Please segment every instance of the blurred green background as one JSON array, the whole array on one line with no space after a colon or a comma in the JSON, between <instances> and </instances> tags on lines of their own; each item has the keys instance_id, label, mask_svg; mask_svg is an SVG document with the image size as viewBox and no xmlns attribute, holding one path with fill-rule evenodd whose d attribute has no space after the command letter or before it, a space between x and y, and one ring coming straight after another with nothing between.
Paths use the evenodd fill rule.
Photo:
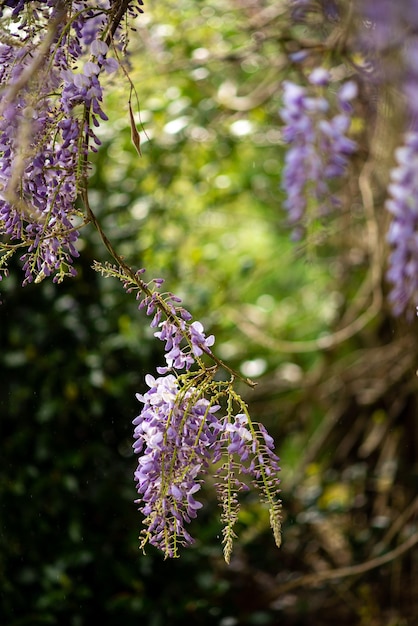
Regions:
<instances>
[{"instance_id":1,"label":"blurred green background","mask_svg":"<svg viewBox=\"0 0 418 626\"><path fill-rule=\"evenodd\" d=\"M418 618L416 551L407 551L377 568L372 562L417 536L418 433L417 422L417 323L393 319L378 297L385 283L370 281L374 247L358 193L348 194L349 212L317 228L303 245L292 244L283 209L280 181L284 152L280 131L281 81L292 74L283 42L292 34L283 4L265 1L165 0L147 7L130 35L130 75L138 94L142 157L137 155L131 141L128 110L129 84L121 71L107 86L105 109L111 119L98 132L104 144L92 161L90 201L113 245L134 268L146 267L148 279L159 276L216 338L217 355L259 383L254 391L241 388L255 420L264 422L276 439L282 470L284 528L282 549L275 548L266 512L250 494L243 500L238 527L239 536L229 568L222 560L217 503L210 488L205 489L205 508L191 529L197 543L174 562L166 561L151 547L145 557L137 550L141 519L134 504L132 421L140 409L134 393L142 390L144 376L162 363L162 352L145 318L117 281L100 277L91 268L94 259L109 261L96 233L85 228L77 277L58 286L48 282L22 289L18 266L1 284L0 331L0 626L51 624L82 626L97 622L103 625L251 624L310 625L413 626ZM332 578L321 573L364 564L364 571ZM317 573L318 579L292 583L297 577Z\"/></svg>"}]
</instances>

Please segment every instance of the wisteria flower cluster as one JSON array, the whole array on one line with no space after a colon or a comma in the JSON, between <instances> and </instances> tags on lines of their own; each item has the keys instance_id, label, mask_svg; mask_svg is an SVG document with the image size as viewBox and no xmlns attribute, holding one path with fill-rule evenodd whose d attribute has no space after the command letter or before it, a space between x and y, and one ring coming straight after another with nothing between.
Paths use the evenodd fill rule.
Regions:
<instances>
[{"instance_id":1,"label":"wisteria flower cluster","mask_svg":"<svg viewBox=\"0 0 418 626\"><path fill-rule=\"evenodd\" d=\"M155 336L164 343L165 366L157 368L158 377L147 374L145 381L149 389L143 394L136 394L143 407L134 421L134 450L139 457L135 478L139 497L137 502L144 518L141 547L149 543L160 549L166 557L177 557L180 546L192 544L193 539L186 527L196 516L202 505L196 498L205 476L212 472L217 482L217 493L222 511L224 557L229 563L235 534L233 528L238 518L239 508L238 493L249 488L251 484L260 491L261 500L269 507L270 521L277 546L281 540L281 503L279 497L279 460L274 451L274 442L263 425L252 422L245 403L232 387L237 374L213 354L212 349L215 339L213 335L207 336L201 322L192 320L191 314L181 306L181 300L169 292L164 294L159 291L164 281L158 278L146 283L143 279L144 269L133 274L128 267L95 264L102 275L120 278L128 292L135 292L140 308L152 317L151 324ZM232 377L228 380L215 380L214 375L223 367ZM207 359L213 365L207 365L203 359Z\"/></svg>"},{"instance_id":2,"label":"wisteria flower cluster","mask_svg":"<svg viewBox=\"0 0 418 626\"><path fill-rule=\"evenodd\" d=\"M156 378L150 375L145 378L149 389L144 395L138 394L137 398L144 406L135 421L135 453L141 454L135 476L140 497L137 501L145 518L141 547L149 543L161 549L166 557L178 557L178 546L190 544L194 541L184 525L194 519L202 505L196 498L204 476L216 464L217 489L222 511L225 560L229 562L234 536L233 526L238 518L239 505L237 493L250 487L241 477L248 475L253 484L260 489L263 499L269 507L272 527L277 545L280 545L280 513L278 463L273 441L263 426L252 423L242 402L234 393L229 383L215 383L201 370L192 377L175 372ZM231 399L235 399L244 412L233 414ZM216 400L229 399L229 408L224 412Z\"/></svg>"},{"instance_id":3,"label":"wisteria flower cluster","mask_svg":"<svg viewBox=\"0 0 418 626\"><path fill-rule=\"evenodd\" d=\"M0 236L3 268L13 252L23 251L24 284L40 281L51 274L57 283L66 275L74 275L73 258L78 256L77 241L85 217L75 206L77 197L86 185L89 152L100 142L94 130L106 116L102 109L102 75L118 69L118 61L107 56L123 13L135 5L138 12L142 3L120 2L124 12L118 12L118 3L102 0L91 2L87 0L49 0L45 2L2 2L1 16L4 23L10 22L10 34L0 46Z\"/></svg>"},{"instance_id":4,"label":"wisteria flower cluster","mask_svg":"<svg viewBox=\"0 0 418 626\"><path fill-rule=\"evenodd\" d=\"M391 172L386 207L392 217L387 234L387 240L391 248L387 273L387 278L392 287L389 297L393 312L398 315L405 312L409 317L412 307L418 306L418 202L417 198L418 186L418 71L417 67L418 47L416 32L418 25L417 3L402 0L395 3L386 0L378 5L370 0L363 0L358 7L363 23L363 27L358 38L360 46L366 56L372 59L375 72L375 81L397 87L403 93L405 105L405 127L404 144L396 149L395 156L397 163Z\"/></svg>"},{"instance_id":5,"label":"wisteria flower cluster","mask_svg":"<svg viewBox=\"0 0 418 626\"><path fill-rule=\"evenodd\" d=\"M388 189L390 196L385 205L392 217L388 232L387 238L392 248L387 276L393 286L389 297L395 313L400 314L408 307L409 303L418 303L418 133L410 132L406 136L404 145L396 150L397 166L391 171L391 183Z\"/></svg>"},{"instance_id":6,"label":"wisteria flower cluster","mask_svg":"<svg viewBox=\"0 0 418 626\"><path fill-rule=\"evenodd\" d=\"M410 313L418 305L417 272L417 187L416 183L418 116L418 42L416 34L418 26L418 13L416 2L383 0L377 3L372 0L362 0L352 5L352 11L348 13L346 4L338 1L316 3L309 0L290 0L289 7L294 22L307 22L309 15L322 11L324 21L340 22L341 30L348 29L344 43L351 73L357 72L356 83L351 80L343 85L337 95L336 101L340 111L332 117L329 101L329 92L312 96L312 85L325 87L330 83L326 69L319 68L309 75L310 88L306 88L288 81L284 83L284 91L282 116L286 124L282 135L289 144L283 178L283 187L287 195L285 204L296 239L300 238L312 218L310 214L311 205L317 206L315 216L338 204L329 184L342 175L356 146L347 136L349 130L351 102L357 92L356 84L360 85L371 112L376 119L385 114L378 110L379 92L398 90L399 118L404 124L405 140L395 153L397 163L390 175L386 206L391 218L387 239L391 249L386 277L392 286L389 298L394 314ZM302 46L288 56L295 63L313 64L313 56L318 57L318 47Z\"/></svg>"},{"instance_id":7,"label":"wisteria flower cluster","mask_svg":"<svg viewBox=\"0 0 418 626\"><path fill-rule=\"evenodd\" d=\"M330 212L331 208L340 204L330 188L330 183L345 174L349 157L356 148L355 142L347 136L351 122L351 100L356 96L357 88L353 81L346 82L337 92L336 99L337 113L334 114L323 90L329 85L330 75L324 68L317 68L308 76L309 86L303 87L286 80L283 85L283 107L280 114L285 124L283 131L283 139L289 146L286 152L282 186L286 193L284 205L288 212L289 223L294 227L294 238L300 238L309 222ZM315 210L312 216L313 206Z\"/></svg>"},{"instance_id":8,"label":"wisteria flower cluster","mask_svg":"<svg viewBox=\"0 0 418 626\"><path fill-rule=\"evenodd\" d=\"M201 396L201 391L191 385L182 388L177 377L171 374L157 378L148 375L145 380L150 389L143 395L137 394L137 398L144 405L140 414L134 421L136 442L133 447L136 454L144 453L140 456L135 477L140 498L138 502L145 518L144 523L146 528L143 534L142 547L148 542L163 550L165 556L177 556L177 546L192 543L192 538L185 527L197 514L202 505L194 497L200 489L202 472L207 469L209 458L209 448L214 440L213 427L214 413L220 408Z\"/></svg>"}]
</instances>

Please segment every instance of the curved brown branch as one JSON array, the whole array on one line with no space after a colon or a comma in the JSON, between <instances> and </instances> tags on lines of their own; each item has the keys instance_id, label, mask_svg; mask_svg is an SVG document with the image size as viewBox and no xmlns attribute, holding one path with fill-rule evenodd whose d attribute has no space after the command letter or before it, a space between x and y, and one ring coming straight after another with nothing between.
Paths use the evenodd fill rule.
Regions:
<instances>
[{"instance_id":1,"label":"curved brown branch","mask_svg":"<svg viewBox=\"0 0 418 626\"><path fill-rule=\"evenodd\" d=\"M361 575L371 570L382 566L395 560L407 552L418 543L418 532L410 537L396 548L385 554L360 564L336 569L319 572L302 576L277 586L270 592L272 599L277 599L277 596L298 588L303 587L315 586L322 582L339 580L338 579Z\"/></svg>"},{"instance_id":2,"label":"curved brown branch","mask_svg":"<svg viewBox=\"0 0 418 626\"><path fill-rule=\"evenodd\" d=\"M322 336L317 339L302 341L291 341L276 339L266 334L247 317L246 319L237 312L230 310L229 315L240 330L247 336L270 350L286 353L302 353L320 350L328 350L343 342L356 334L364 328L378 313L380 309L380 301L375 300L366 311L355 319L351 324L328 335Z\"/></svg>"}]
</instances>

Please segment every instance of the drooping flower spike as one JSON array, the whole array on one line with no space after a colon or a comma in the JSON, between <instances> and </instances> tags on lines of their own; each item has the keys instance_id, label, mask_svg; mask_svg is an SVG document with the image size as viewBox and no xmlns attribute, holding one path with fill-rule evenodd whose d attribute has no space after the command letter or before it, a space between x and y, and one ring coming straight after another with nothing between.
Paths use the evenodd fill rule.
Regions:
<instances>
[{"instance_id":1,"label":"drooping flower spike","mask_svg":"<svg viewBox=\"0 0 418 626\"><path fill-rule=\"evenodd\" d=\"M391 171L391 182L388 189L390 196L386 203L386 207L392 217L391 223L388 230L387 239L391 247L387 277L392 286L389 298L394 311L397 315L402 313L412 304L418 305L418 133L412 132L406 135L404 145L396 150L397 166Z\"/></svg>"},{"instance_id":2,"label":"drooping flower spike","mask_svg":"<svg viewBox=\"0 0 418 626\"><path fill-rule=\"evenodd\" d=\"M56 282L61 282L66 275L74 276L73 259L78 256L77 244L79 229L87 219L76 206L77 197L85 187L88 170L88 155L100 142L94 130L107 117L102 108L103 95L102 76L115 71L119 63L108 55L112 36L117 37L118 22L124 14L118 15L116 3L105 0L90 1L86 0L34 2L20 1L2 3L1 17L13 24L7 43L0 45L0 236L6 240L7 255L2 258L3 265L13 251L21 254L24 276L23 284L39 282L49 275ZM131 10L141 11L140 3L124 2L124 12Z\"/></svg>"},{"instance_id":3,"label":"drooping flower spike","mask_svg":"<svg viewBox=\"0 0 418 626\"><path fill-rule=\"evenodd\" d=\"M333 114L328 100L322 93L322 89L329 84L330 76L324 68L316 68L309 76L310 87L302 87L290 81L283 82L283 107L280 112L285 125L283 129L283 139L289 146L286 152L282 186L286 194L284 206L288 213L289 223L294 229L294 236L297 240L302 236L309 222L330 212L331 208L339 205L338 199L331 191L330 182L343 176L347 168L349 156L354 152L357 144L347 136L351 121L351 101L357 93L356 84L350 81L342 85L337 94L336 101L337 113Z\"/></svg>"},{"instance_id":4,"label":"drooping flower spike","mask_svg":"<svg viewBox=\"0 0 418 626\"><path fill-rule=\"evenodd\" d=\"M229 562L235 537L234 526L238 518L240 504L238 498L240 492L252 487L258 490L261 500L269 510L271 528L277 545L281 543L281 512L279 467L273 440L263 425L252 421L246 404L234 388L235 379L239 378L252 387L256 384L243 377L218 358L212 350L215 340L214 335L207 335L201 322L192 320L191 314L181 306L181 300L169 292L161 293L162 279L144 280L144 269L133 272L121 258L118 265L95 263L95 268L105 276L119 278L128 293L135 293L139 308L152 318L150 324L155 336L163 342L166 366L157 368L158 377L148 374L145 379L148 389L136 397L143 406L134 421L134 451L139 457L135 478L139 497L136 502L144 517L140 543L143 550L148 543L160 549L166 557L178 557L180 547L194 542L187 526L197 515L201 505L196 496L209 473L214 478L220 506L225 560ZM229 380L215 376L221 370L230 374Z\"/></svg>"},{"instance_id":5,"label":"drooping flower spike","mask_svg":"<svg viewBox=\"0 0 418 626\"><path fill-rule=\"evenodd\" d=\"M196 516L202 505L195 497L204 479L215 465L214 475L217 482L217 493L222 511L223 537L225 559L229 563L235 534L233 528L238 518L239 508L238 493L253 486L260 490L262 500L269 507L271 524L277 545L280 541L279 460L275 453L273 440L262 425L252 423L247 412L234 414L229 411L235 399L242 409L243 404L229 384L216 383L203 379L201 371L194 378L171 375L155 378L148 374L145 380L150 389L143 395L138 394L137 398L144 406L134 422L134 452L140 455L135 476L139 498L137 502L144 517L141 545L143 549L148 542L160 549L166 557L177 557L179 547L193 543L193 539L186 527ZM224 396L228 398L228 409L225 413L215 400ZM249 483L243 480L248 475Z\"/></svg>"}]
</instances>

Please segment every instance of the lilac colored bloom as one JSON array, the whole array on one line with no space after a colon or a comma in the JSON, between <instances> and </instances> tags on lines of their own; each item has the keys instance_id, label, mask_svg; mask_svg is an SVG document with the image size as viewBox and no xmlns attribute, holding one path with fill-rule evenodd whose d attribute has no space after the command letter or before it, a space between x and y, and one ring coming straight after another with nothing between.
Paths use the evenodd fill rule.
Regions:
<instances>
[{"instance_id":1,"label":"lilac colored bloom","mask_svg":"<svg viewBox=\"0 0 418 626\"><path fill-rule=\"evenodd\" d=\"M155 290L152 294L144 297L139 293L137 298L141 300L138 308L146 310L146 314L153 317L151 324L152 328L159 328L153 335L164 342L166 366L157 368L158 374L165 374L173 370L188 370L195 362L195 357L200 357L204 352L211 354L210 348L214 343L215 339L213 335L206 337L203 325L198 321L188 323L192 318L191 314L178 304L182 301L172 294L168 294L165 303L172 317L161 321L162 312L158 305L158 298L162 296ZM158 288L164 283L161 279L153 279L152 283Z\"/></svg>"},{"instance_id":2,"label":"lilac colored bloom","mask_svg":"<svg viewBox=\"0 0 418 626\"><path fill-rule=\"evenodd\" d=\"M186 326L183 320L178 320L177 324L168 320L159 323L161 330L154 333L157 338L165 342L165 358L167 366L162 368L158 368L158 373L166 373L174 368L175 370L189 369L194 362L194 358L183 349L181 345L184 339L184 334Z\"/></svg>"},{"instance_id":3,"label":"lilac colored bloom","mask_svg":"<svg viewBox=\"0 0 418 626\"><path fill-rule=\"evenodd\" d=\"M91 54L97 57L101 56L105 56L107 53L109 48L105 41L98 39L94 39L94 40L91 45L90 50L91 48Z\"/></svg>"},{"instance_id":4,"label":"lilac colored bloom","mask_svg":"<svg viewBox=\"0 0 418 626\"><path fill-rule=\"evenodd\" d=\"M227 448L228 453L231 454L236 453L240 458L242 462L248 459L248 442L253 442L253 436L248 429L248 420L246 414L236 414L234 421L227 422L224 429L229 441Z\"/></svg>"},{"instance_id":5,"label":"lilac colored bloom","mask_svg":"<svg viewBox=\"0 0 418 626\"><path fill-rule=\"evenodd\" d=\"M329 181L340 177L345 173L350 155L354 152L357 144L346 136L350 126L351 101L357 93L355 84L351 81L343 85L337 94L336 105L340 111L332 115L328 101L320 94L312 93L313 88L325 87L329 80L329 73L321 68L316 68L309 77L310 87L305 88L288 81L284 82L283 107L281 115L285 124L283 131L284 141L289 144L285 159L282 185L287 195L284 205L288 212L290 224L297 227L294 232L294 236L308 218L308 199L313 199L318 206L317 213L321 215L327 212L330 206L338 206L338 201L330 190Z\"/></svg>"},{"instance_id":6,"label":"lilac colored bloom","mask_svg":"<svg viewBox=\"0 0 418 626\"><path fill-rule=\"evenodd\" d=\"M203 326L199 321L194 321L196 322L191 323L189 328L191 341L192 345L192 350L195 356L201 356L205 350L210 352L210 348L214 343L215 339L213 335L206 337Z\"/></svg>"},{"instance_id":7,"label":"lilac colored bloom","mask_svg":"<svg viewBox=\"0 0 418 626\"><path fill-rule=\"evenodd\" d=\"M142 548L149 542L163 551L166 557L177 557L177 546L190 544L194 541L185 527L197 514L202 505L196 498L204 475L208 473L210 465L223 461L217 471L219 481L217 489L223 511L222 518L228 530L224 534L227 545L225 555L229 559L230 549L229 540L233 537L231 529L236 520L238 508L237 493L249 488L241 476L249 475L255 486L261 490L262 496L274 510L276 542L279 542L278 517L279 503L273 504L272 500L278 492L278 459L273 450L273 440L261 424L256 431L245 413L220 416L220 406L211 403L204 396L201 388L170 374L156 378L148 374L146 380L149 390L143 395L137 394L137 398L144 406L134 422L134 451L139 457L135 478L139 495L137 502L144 517Z\"/></svg>"},{"instance_id":8,"label":"lilac colored bloom","mask_svg":"<svg viewBox=\"0 0 418 626\"><path fill-rule=\"evenodd\" d=\"M145 405L140 414L134 421L136 442L133 447L137 454L143 452L139 459L135 477L140 498L136 501L145 517L144 523L148 528L143 531L144 537L143 546L147 541L163 550L166 556L177 556L177 545L191 544L193 540L185 528L185 523L189 523L197 514L202 505L195 498L196 492L200 490L201 480L200 475L208 468L209 448L214 440L211 425L219 408L210 404L195 387L189 387L185 392L181 392L178 380L172 374L156 379L149 374L145 379L150 389L142 396L138 394L137 398Z\"/></svg>"},{"instance_id":9,"label":"lilac colored bloom","mask_svg":"<svg viewBox=\"0 0 418 626\"><path fill-rule=\"evenodd\" d=\"M323 86L327 86L330 80L330 76L329 71L322 67L318 67L313 70L309 77L309 82L314 85Z\"/></svg>"},{"instance_id":10,"label":"lilac colored bloom","mask_svg":"<svg viewBox=\"0 0 418 626\"><path fill-rule=\"evenodd\" d=\"M413 132L406 135L404 146L396 150L397 166L391 171L391 183L388 188L391 197L386 203L386 207L393 217L388 231L387 239L392 249L389 261L389 268L387 272L387 278L392 284L392 288L389 298L395 313L400 314L410 307L416 307L418 303L418 133Z\"/></svg>"},{"instance_id":11,"label":"lilac colored bloom","mask_svg":"<svg viewBox=\"0 0 418 626\"><path fill-rule=\"evenodd\" d=\"M25 276L23 284L52 275L58 282L66 275L74 275L73 260L78 254L76 245L79 234L76 227L81 221L75 203L86 175L87 157L89 150L95 151L100 142L93 129L108 118L102 108L101 73L114 71L118 65L116 61L106 58L110 47L101 38L108 19L107 12L111 7L109 0L100 0L93 4L87 0L71 2L68 13L69 24L64 24L60 18L61 4L53 0L38 4L29 21L25 18L26 8L23 2L8 2L8 6L14 8L12 17L17 27L7 43L0 46L0 234L18 247L24 242L26 250L21 257ZM43 51L50 62L39 64L38 59L43 43L37 44L33 32L54 26L53 18L58 16L49 51ZM76 108L82 106L87 113L84 122Z\"/></svg>"},{"instance_id":12,"label":"lilac colored bloom","mask_svg":"<svg viewBox=\"0 0 418 626\"><path fill-rule=\"evenodd\" d=\"M389 198L385 206L391 215L391 222L386 236L391 248L387 277L392 286L389 298L394 314L409 313L418 303L418 174L418 44L416 36L416 30L418 26L418 0L393 2L389 0L383 0L377 4L371 0L362 0L357 7L363 26L357 37L359 47L371 61L375 70L375 81L390 84L391 90L395 86L404 93L406 106L405 127L406 132L404 145L395 152L397 163L391 173L391 179L388 189Z\"/></svg>"},{"instance_id":13,"label":"lilac colored bloom","mask_svg":"<svg viewBox=\"0 0 418 626\"><path fill-rule=\"evenodd\" d=\"M185 368L187 371L195 361L194 356L198 357L202 355L204 351L210 351L210 346L214 344L214 339L213 335L206 338L202 324L196 321L189 325L182 319L177 319L176 323L168 320L159 323L160 330L154 333L157 338L165 342L165 356L167 367L157 369L159 373L166 373L172 369L181 370ZM181 347L187 337L189 339L191 348ZM190 353L190 348L193 354Z\"/></svg>"},{"instance_id":14,"label":"lilac colored bloom","mask_svg":"<svg viewBox=\"0 0 418 626\"><path fill-rule=\"evenodd\" d=\"M273 531L278 545L280 541L280 504L277 499L279 480L278 459L275 454L273 441L263 426L252 424L246 411L233 415L232 406L234 402L243 408L238 396L231 391L229 382L224 383L212 381L213 368L205 369L199 358L205 353L211 354L210 348L215 340L213 335L206 336L202 322L196 321L190 322L191 315L180 306L180 299L171 294L160 295L159 290L163 281L154 279L144 285L145 289L138 293L139 307L152 317L151 327L155 328L157 318L159 329L153 334L165 344L166 367L158 368L159 378L148 374L145 379L149 391L136 397L143 405L140 413L134 421L134 451L139 457L135 477L139 498L137 502L144 517L141 548L150 543L163 551L166 557L177 557L178 546L191 544L193 539L185 527L197 514L202 504L195 498L204 476L214 464L219 464L216 472L218 495L222 510L225 559L229 560L234 535L232 527L236 521L239 505L236 494L249 488L243 477L247 477L260 490L262 498L269 506ZM229 396L227 413L222 415L217 400ZM168 318L160 322L162 309ZM197 364L200 368L194 371L190 368ZM125 286L130 291L131 283L127 282ZM137 276L142 281L143 270Z\"/></svg>"}]
</instances>

